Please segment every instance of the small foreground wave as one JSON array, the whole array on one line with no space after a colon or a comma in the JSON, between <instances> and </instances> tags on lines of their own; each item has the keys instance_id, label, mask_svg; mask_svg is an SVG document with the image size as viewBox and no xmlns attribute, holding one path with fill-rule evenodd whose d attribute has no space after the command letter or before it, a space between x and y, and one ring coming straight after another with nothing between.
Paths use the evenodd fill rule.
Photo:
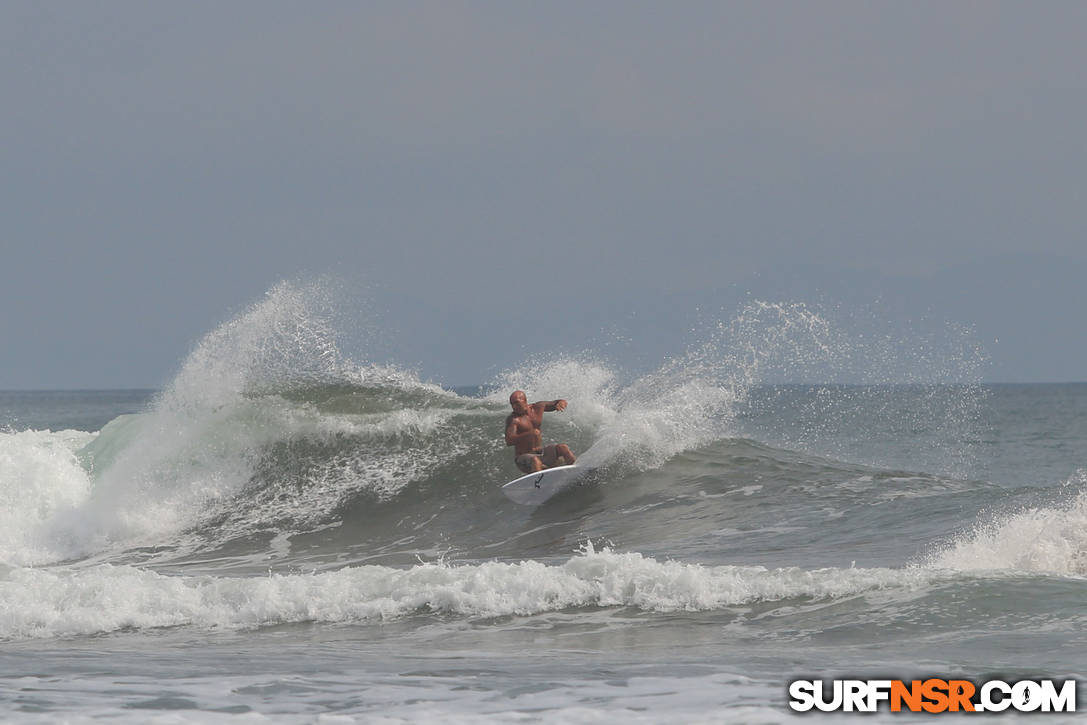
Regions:
<instances>
[{"instance_id":1,"label":"small foreground wave","mask_svg":"<svg viewBox=\"0 0 1087 725\"><path fill-rule=\"evenodd\" d=\"M71 569L12 569L0 581L0 637L6 640L90 635L124 630L184 626L207 628L242 629L301 622L379 622L427 613L480 617L531 615L577 607L633 607L651 612L708 611L757 602L797 598L834 599L885 588L919 588L942 574L922 569L771 569L747 566L711 566L658 560L633 552L596 551L590 546L560 565L533 561L468 564L424 563L405 569L376 566L347 567L336 571L261 577L174 576L125 565L103 565Z\"/></svg>"}]
</instances>

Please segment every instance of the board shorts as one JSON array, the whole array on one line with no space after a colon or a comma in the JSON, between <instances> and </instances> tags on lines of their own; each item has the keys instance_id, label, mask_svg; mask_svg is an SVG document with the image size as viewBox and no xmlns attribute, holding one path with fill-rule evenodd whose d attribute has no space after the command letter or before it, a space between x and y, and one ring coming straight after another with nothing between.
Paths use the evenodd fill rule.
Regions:
<instances>
[{"instance_id":1,"label":"board shorts","mask_svg":"<svg viewBox=\"0 0 1087 725\"><path fill-rule=\"evenodd\" d=\"M560 459L565 463L565 458L558 456L555 445L550 445L536 452L522 454L515 457L515 463L520 470L525 473L532 473L535 469L534 460L539 458L545 468L553 467Z\"/></svg>"}]
</instances>

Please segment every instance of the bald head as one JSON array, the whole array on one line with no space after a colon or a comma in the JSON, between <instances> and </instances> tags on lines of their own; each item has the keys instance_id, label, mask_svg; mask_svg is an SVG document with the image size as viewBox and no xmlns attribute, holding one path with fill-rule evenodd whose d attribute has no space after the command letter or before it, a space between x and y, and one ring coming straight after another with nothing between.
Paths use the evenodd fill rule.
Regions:
<instances>
[{"instance_id":1,"label":"bald head","mask_svg":"<svg viewBox=\"0 0 1087 725\"><path fill-rule=\"evenodd\" d=\"M510 396L509 401L515 414L521 415L528 411L527 399L524 392L520 390L515 390Z\"/></svg>"}]
</instances>

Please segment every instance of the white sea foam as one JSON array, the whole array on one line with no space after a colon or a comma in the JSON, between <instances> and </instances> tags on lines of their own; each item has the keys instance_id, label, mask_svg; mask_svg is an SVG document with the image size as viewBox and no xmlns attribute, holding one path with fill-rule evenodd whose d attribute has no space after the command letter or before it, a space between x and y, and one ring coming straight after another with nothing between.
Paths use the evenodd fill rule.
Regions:
<instances>
[{"instance_id":1,"label":"white sea foam","mask_svg":"<svg viewBox=\"0 0 1087 725\"><path fill-rule=\"evenodd\" d=\"M0 432L0 563L21 564L54 559L64 553L50 534L50 524L59 514L79 508L90 497L91 480L77 458L76 452L94 438L94 434L75 431L50 432L44 431Z\"/></svg>"},{"instance_id":2,"label":"white sea foam","mask_svg":"<svg viewBox=\"0 0 1087 725\"><path fill-rule=\"evenodd\" d=\"M1068 501L1063 505L1048 507L1032 507L1009 513L998 514L981 522L926 559L924 566L963 570L1007 570L1087 576L1087 471L1081 471L1066 484Z\"/></svg>"},{"instance_id":3,"label":"white sea foam","mask_svg":"<svg viewBox=\"0 0 1087 725\"><path fill-rule=\"evenodd\" d=\"M12 569L0 581L0 638L15 639L83 635L121 630L179 626L236 629L295 622L368 622L394 619L426 611L472 616L530 615L573 607L634 607L655 612L702 611L763 601L796 598L836 598L889 587L917 587L931 580L934 574L921 570L861 569L766 569L761 567L709 566L657 560L638 554L589 549L561 564L549 565L538 561L502 562L457 565L426 563L404 569L376 566L362 566L308 574L271 574L265 577L175 576L129 566L101 565L80 568Z\"/></svg>"}]
</instances>

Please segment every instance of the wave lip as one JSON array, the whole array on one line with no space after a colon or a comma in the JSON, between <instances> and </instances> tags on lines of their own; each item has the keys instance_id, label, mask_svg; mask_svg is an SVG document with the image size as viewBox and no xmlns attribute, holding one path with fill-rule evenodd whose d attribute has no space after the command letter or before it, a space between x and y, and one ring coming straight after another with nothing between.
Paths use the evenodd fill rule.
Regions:
<instances>
[{"instance_id":1,"label":"wave lip","mask_svg":"<svg viewBox=\"0 0 1087 725\"><path fill-rule=\"evenodd\" d=\"M190 353L173 381L142 412L118 416L96 433L0 432L0 504L0 562L10 566L39 565L90 556L119 554L134 547L189 548L209 544L200 534L212 523L211 545L289 520L321 523L350 496L367 490L388 498L442 461L437 438L429 434L462 407L458 397L394 367L352 364L339 350L326 291L321 285L280 284L247 310L207 334Z\"/></svg>"},{"instance_id":2,"label":"wave lip","mask_svg":"<svg viewBox=\"0 0 1087 725\"><path fill-rule=\"evenodd\" d=\"M80 569L19 569L10 571L0 582L0 638L9 640L87 635L123 630L183 626L241 629L300 622L378 622L424 613L490 617L534 614L580 607L633 607L652 612L707 611L756 602L795 598L832 599L883 588L920 586L938 575L922 570L861 569L782 569L661 562L637 553L596 552L590 547L559 566L531 561L452 565L428 562L405 570L373 565L309 574L272 574L266 577L170 576L130 566L101 565Z\"/></svg>"}]
</instances>

